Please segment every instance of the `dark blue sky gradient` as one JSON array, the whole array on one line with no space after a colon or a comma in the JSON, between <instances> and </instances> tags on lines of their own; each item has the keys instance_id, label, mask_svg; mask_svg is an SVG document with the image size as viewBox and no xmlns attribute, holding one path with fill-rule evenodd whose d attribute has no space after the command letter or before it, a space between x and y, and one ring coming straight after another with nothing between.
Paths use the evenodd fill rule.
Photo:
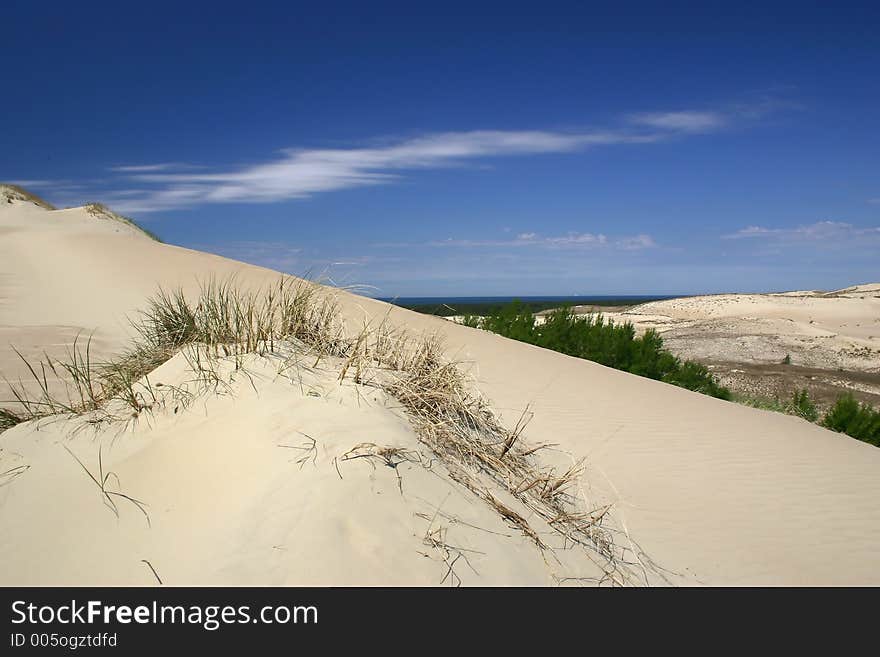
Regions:
<instances>
[{"instance_id":1,"label":"dark blue sky gradient","mask_svg":"<svg viewBox=\"0 0 880 657\"><path fill-rule=\"evenodd\" d=\"M605 4L513 3L368 3L323 5L288 3L12 3L3 4L0 180L21 182L61 206L101 200L143 222L171 243L208 250L297 273L310 270L381 296L447 295L685 293L843 286L880 278L880 12L876 4L818 3L627 3L611 9ZM297 194L284 173L280 189L267 190L262 167L288 158L281 149L306 150L310 177L317 149L357 163L357 174L392 176ZM492 131L491 145L479 154L374 165L363 158L428 138L473 140L475 131ZM614 133L610 143L504 151L499 141L524 133L554 137ZM115 171L115 167L163 165L152 172ZM234 182L188 178L234 174ZM193 194L171 203L167 194Z\"/></svg>"}]
</instances>

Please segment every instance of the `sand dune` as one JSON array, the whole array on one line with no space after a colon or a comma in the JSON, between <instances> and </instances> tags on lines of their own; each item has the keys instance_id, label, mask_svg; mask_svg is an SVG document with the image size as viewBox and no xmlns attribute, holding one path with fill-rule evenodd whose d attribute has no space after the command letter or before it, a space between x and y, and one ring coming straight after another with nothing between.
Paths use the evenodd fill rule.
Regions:
<instances>
[{"instance_id":1,"label":"sand dune","mask_svg":"<svg viewBox=\"0 0 880 657\"><path fill-rule=\"evenodd\" d=\"M777 363L788 354L795 364L813 367L839 368L867 372L880 372L880 284L868 284L831 292L792 292L777 294L733 294L687 297L647 303L610 316L630 321L638 328L654 328L664 335L664 341L682 355L693 358Z\"/></svg>"},{"instance_id":2,"label":"sand dune","mask_svg":"<svg viewBox=\"0 0 880 657\"><path fill-rule=\"evenodd\" d=\"M723 384L741 394L768 399L789 400L795 390L806 388L822 408L828 407L841 394L849 392L871 405L880 405L880 284L865 284L835 291L801 291L765 294L725 294L679 298L642 304L622 311L605 313L611 320L631 322L638 332L651 328L662 334L665 346L678 356L707 364Z\"/></svg>"},{"instance_id":3,"label":"sand dune","mask_svg":"<svg viewBox=\"0 0 880 657\"><path fill-rule=\"evenodd\" d=\"M594 557L560 542L548 525L523 506L516 507L547 547L542 549L516 525L455 481L443 463L424 464L432 458L395 399L338 376L339 362L299 368L296 378L280 376L277 361L257 358L219 394L208 394L182 410L171 403L137 421L93 429L76 420L58 419L23 423L0 435L0 582L4 584L156 584L149 562L166 584L530 584L585 583L598 574ZM555 443L540 458L560 470L585 457L587 465L574 492L586 510L612 504L608 527L622 546L639 543L644 569L633 567L630 584L880 584L879 449L794 418L742 407L337 290L346 327L354 335L366 321L385 318L415 334L438 333L445 339L448 354L462 362L507 427L513 427L528 404L535 416L523 435L530 444ZM62 349L78 331L93 333L96 355L105 356L124 348L131 331L126 320L160 286L196 291L200 279L234 276L241 286L257 287L278 279L277 273L219 257L151 241L128 227L81 209L50 211L23 200L0 201L0 371L13 378L25 373L9 342L28 355ZM116 516L75 458L97 473L99 452L104 473L113 472L109 485L146 505L150 523L135 503L118 497ZM186 362L175 356L149 377L169 389L186 384ZM388 463L380 457L353 458L364 445L396 447L405 458ZM836 314L816 316L817 330L831 330ZM792 303L820 303L819 298L795 298ZM517 503L494 491L512 509Z\"/></svg>"}]
</instances>

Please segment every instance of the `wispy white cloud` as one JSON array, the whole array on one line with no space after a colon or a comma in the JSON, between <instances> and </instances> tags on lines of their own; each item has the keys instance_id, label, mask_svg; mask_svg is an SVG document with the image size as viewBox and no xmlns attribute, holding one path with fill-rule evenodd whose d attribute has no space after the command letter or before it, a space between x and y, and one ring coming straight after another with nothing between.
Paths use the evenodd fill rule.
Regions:
<instances>
[{"instance_id":1,"label":"wispy white cloud","mask_svg":"<svg viewBox=\"0 0 880 657\"><path fill-rule=\"evenodd\" d=\"M857 227L849 223L833 221L821 221L816 223L787 228L769 228L761 226L749 226L731 234L722 235L723 239L769 240L795 242L821 242L829 245L845 241L868 238L880 238L880 227Z\"/></svg>"},{"instance_id":2,"label":"wispy white cloud","mask_svg":"<svg viewBox=\"0 0 880 657\"><path fill-rule=\"evenodd\" d=\"M572 152L599 145L653 142L663 137L659 134L604 131L584 133L566 133L542 131L474 131L428 135L376 147L338 149L287 149L273 162L248 166L227 172L181 173L157 173L158 169L146 171L147 165L125 168L132 180L149 186L140 199L128 199L119 209L130 212L160 210L210 203L247 202L272 202L305 197L318 193L363 186L385 184L396 181L402 171L462 165L465 161L483 158L535 154Z\"/></svg>"},{"instance_id":3,"label":"wispy white cloud","mask_svg":"<svg viewBox=\"0 0 880 657\"><path fill-rule=\"evenodd\" d=\"M687 110L669 112L636 114L629 117L632 123L658 129L697 133L711 131L725 126L728 122L729 118L720 112Z\"/></svg>"},{"instance_id":4,"label":"wispy white cloud","mask_svg":"<svg viewBox=\"0 0 880 657\"><path fill-rule=\"evenodd\" d=\"M166 163L145 164L133 165L125 165L110 167L107 169L110 171L124 173L142 173L199 168L192 165L181 163L170 162Z\"/></svg>"},{"instance_id":5,"label":"wispy white cloud","mask_svg":"<svg viewBox=\"0 0 880 657\"><path fill-rule=\"evenodd\" d=\"M434 240L418 243L379 243L372 246L394 248L433 247L484 248L488 247L511 248L524 248L529 247L549 249L579 249L616 248L624 250L639 250L658 246L651 236L645 234L609 238L606 234L573 232L558 236L543 236L532 231L517 235L515 239L491 240L457 239Z\"/></svg>"},{"instance_id":6,"label":"wispy white cloud","mask_svg":"<svg viewBox=\"0 0 880 657\"><path fill-rule=\"evenodd\" d=\"M174 162L123 164L112 168L126 187L140 186L143 192L118 202L119 211L134 213L168 210L215 203L265 203L296 199L338 190L395 183L407 172L476 164L482 167L489 158L577 152L601 146L657 143L676 137L698 135L725 128L737 122L752 120L772 110L772 102L763 100L759 103L711 109L680 108L672 111L637 113L623 116L617 127L576 132L537 130L510 131L500 130L483 130L426 134L409 138L344 148L292 148L279 151L274 158L261 162L224 169L200 167Z\"/></svg>"},{"instance_id":7,"label":"wispy white cloud","mask_svg":"<svg viewBox=\"0 0 880 657\"><path fill-rule=\"evenodd\" d=\"M617 241L617 245L620 249L632 251L653 248L657 246L656 243L650 235L644 234L640 234L630 237L621 238L621 239Z\"/></svg>"},{"instance_id":8,"label":"wispy white cloud","mask_svg":"<svg viewBox=\"0 0 880 657\"><path fill-rule=\"evenodd\" d=\"M762 119L771 114L784 110L795 110L802 109L801 105L779 96L764 95L741 102L725 104L712 109L679 109L668 111L630 114L627 119L632 124L679 134L686 133L694 134L711 132Z\"/></svg>"},{"instance_id":9,"label":"wispy white cloud","mask_svg":"<svg viewBox=\"0 0 880 657\"><path fill-rule=\"evenodd\" d=\"M15 180L9 180L4 182L26 188L57 188L61 187L69 189L72 188L79 188L79 185L70 180L46 179L19 179Z\"/></svg>"},{"instance_id":10,"label":"wispy white cloud","mask_svg":"<svg viewBox=\"0 0 880 657\"><path fill-rule=\"evenodd\" d=\"M563 236L540 238L534 241L550 246L562 247L575 246L603 246L608 244L608 239L604 234L582 233L570 233Z\"/></svg>"}]
</instances>

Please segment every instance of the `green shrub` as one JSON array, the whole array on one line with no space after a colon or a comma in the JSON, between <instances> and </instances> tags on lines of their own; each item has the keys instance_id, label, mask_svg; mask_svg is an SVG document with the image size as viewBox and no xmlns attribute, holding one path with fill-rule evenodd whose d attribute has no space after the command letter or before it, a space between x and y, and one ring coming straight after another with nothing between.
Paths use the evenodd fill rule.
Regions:
<instances>
[{"instance_id":1,"label":"green shrub","mask_svg":"<svg viewBox=\"0 0 880 657\"><path fill-rule=\"evenodd\" d=\"M816 422L820 416L816 406L810 398L807 389L794 392L790 408L791 413L811 422Z\"/></svg>"},{"instance_id":2,"label":"green shrub","mask_svg":"<svg viewBox=\"0 0 880 657\"><path fill-rule=\"evenodd\" d=\"M880 411L874 409L867 404L858 402L850 392L837 399L836 403L828 410L822 420L821 424L829 429L843 433L876 446L880 446Z\"/></svg>"},{"instance_id":3,"label":"green shrub","mask_svg":"<svg viewBox=\"0 0 880 657\"><path fill-rule=\"evenodd\" d=\"M718 383L704 365L691 361L679 362L679 367L663 377L663 381L669 383L711 396L731 401L732 396L729 390Z\"/></svg>"},{"instance_id":4,"label":"green shrub","mask_svg":"<svg viewBox=\"0 0 880 657\"><path fill-rule=\"evenodd\" d=\"M532 343L535 333L535 320L533 315L520 301L516 300L484 318L482 324L484 329L514 339Z\"/></svg>"},{"instance_id":5,"label":"green shrub","mask_svg":"<svg viewBox=\"0 0 880 657\"><path fill-rule=\"evenodd\" d=\"M636 337L633 325L628 322L618 324L607 320L601 315L575 315L569 306L548 313L543 324L538 325L528 307L516 301L485 317L481 324L482 328L510 338L522 341L642 376L658 380L723 399L731 399L730 391L717 383L706 367L690 361L682 361L663 348L662 338L652 328L640 337Z\"/></svg>"},{"instance_id":6,"label":"green shrub","mask_svg":"<svg viewBox=\"0 0 880 657\"><path fill-rule=\"evenodd\" d=\"M783 403L777 398L772 398L761 396L756 396L738 393L734 395L733 399L736 403L754 408L785 414L791 414L792 406L788 403Z\"/></svg>"}]
</instances>

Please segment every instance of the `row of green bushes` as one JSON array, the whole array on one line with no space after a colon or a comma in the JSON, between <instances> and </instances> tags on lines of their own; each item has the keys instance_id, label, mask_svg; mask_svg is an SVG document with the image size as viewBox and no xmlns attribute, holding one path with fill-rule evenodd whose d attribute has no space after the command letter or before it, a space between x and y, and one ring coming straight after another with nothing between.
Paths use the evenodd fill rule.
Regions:
<instances>
[{"instance_id":1,"label":"row of green bushes","mask_svg":"<svg viewBox=\"0 0 880 657\"><path fill-rule=\"evenodd\" d=\"M691 361L681 360L663 348L662 338L651 329L638 338L631 323L615 323L599 315L578 316L568 307L551 312L543 324L538 324L531 310L521 302L514 302L484 317L464 316L465 325L490 331L511 338L570 355L586 359L642 376L662 381L725 400L732 400L732 392L719 384L705 366ZM880 412L867 404L858 402L851 393L839 397L833 406L822 416L806 389L797 391L787 404L775 402L771 409L794 415L880 447ZM745 400L753 405L754 400Z\"/></svg>"},{"instance_id":2,"label":"row of green bushes","mask_svg":"<svg viewBox=\"0 0 880 657\"><path fill-rule=\"evenodd\" d=\"M544 324L538 324L532 312L520 302L516 301L484 317L465 316L463 324L480 328L511 338L570 355L594 361L604 365L649 378L662 381L722 399L732 399L730 391L718 383L705 366L691 361L683 361L663 348L662 338L653 330L649 330L642 336L636 337L633 324L608 321L601 315L575 315L569 306L548 313Z\"/></svg>"},{"instance_id":3,"label":"row of green bushes","mask_svg":"<svg viewBox=\"0 0 880 657\"><path fill-rule=\"evenodd\" d=\"M786 405L777 402L767 405L756 404L753 399L750 404L798 416L837 432L843 433L873 445L880 446L880 411L865 403L861 403L850 393L839 396L834 404L820 417L820 412L810 397L807 389L795 391L791 400Z\"/></svg>"},{"instance_id":4,"label":"row of green bushes","mask_svg":"<svg viewBox=\"0 0 880 657\"><path fill-rule=\"evenodd\" d=\"M483 316L493 313L508 302L495 299L474 297L457 299L453 298L438 298L434 300L427 298L381 298L379 299L420 313L445 317L465 315L476 315ZM566 305L574 306L585 304L593 306L610 307L630 306L669 298L664 296L631 296L611 297L599 297L547 298L531 297L520 300L521 305L534 313L557 308Z\"/></svg>"}]
</instances>

